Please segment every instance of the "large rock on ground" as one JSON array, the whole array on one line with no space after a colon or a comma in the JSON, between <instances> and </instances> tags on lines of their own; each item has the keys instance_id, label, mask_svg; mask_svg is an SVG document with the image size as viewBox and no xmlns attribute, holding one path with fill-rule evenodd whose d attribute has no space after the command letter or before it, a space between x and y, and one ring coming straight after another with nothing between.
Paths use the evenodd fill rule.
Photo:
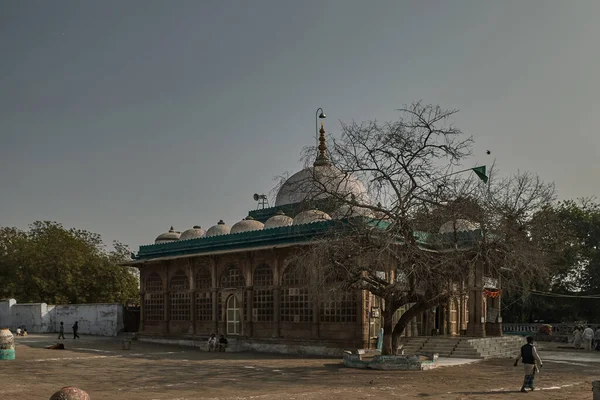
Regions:
<instances>
[{"instance_id":1,"label":"large rock on ground","mask_svg":"<svg viewBox=\"0 0 600 400\"><path fill-rule=\"evenodd\" d=\"M76 387L68 386L69 387L64 387L60 390L52 395L49 400L90 400L89 395L84 391Z\"/></svg>"}]
</instances>

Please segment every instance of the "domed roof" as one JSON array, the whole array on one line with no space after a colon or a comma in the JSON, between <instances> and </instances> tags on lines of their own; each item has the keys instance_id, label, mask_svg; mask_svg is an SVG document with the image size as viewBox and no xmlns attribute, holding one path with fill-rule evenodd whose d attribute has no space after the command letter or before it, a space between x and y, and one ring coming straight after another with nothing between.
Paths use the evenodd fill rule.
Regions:
<instances>
[{"instance_id":1,"label":"domed roof","mask_svg":"<svg viewBox=\"0 0 600 400\"><path fill-rule=\"evenodd\" d=\"M213 226L207 230L205 236L207 237L221 235L229 234L231 229L229 226L225 225L224 221L220 220L217 224L217 225Z\"/></svg>"},{"instance_id":2,"label":"domed roof","mask_svg":"<svg viewBox=\"0 0 600 400\"><path fill-rule=\"evenodd\" d=\"M331 220L331 217L326 213L322 211L318 210L307 210L300 213L294 217L293 221L293 225L307 224L311 223L324 221L327 220Z\"/></svg>"},{"instance_id":3,"label":"domed roof","mask_svg":"<svg viewBox=\"0 0 600 400\"><path fill-rule=\"evenodd\" d=\"M442 234L447 233L460 232L473 231L481 228L478 224L465 219L455 219L457 220L452 220L445 223L440 227L439 232Z\"/></svg>"},{"instance_id":4,"label":"domed roof","mask_svg":"<svg viewBox=\"0 0 600 400\"><path fill-rule=\"evenodd\" d=\"M173 227L171 226L170 230L167 232L160 234L155 240L155 244L165 243L179 240L180 238L180 233L175 231Z\"/></svg>"},{"instance_id":5,"label":"domed roof","mask_svg":"<svg viewBox=\"0 0 600 400\"><path fill-rule=\"evenodd\" d=\"M375 218L374 213L370 209L352 206L348 204L342 204L340 207L331 213L331 217L334 219L340 219L354 217L362 216L364 217Z\"/></svg>"},{"instance_id":6,"label":"domed roof","mask_svg":"<svg viewBox=\"0 0 600 400\"><path fill-rule=\"evenodd\" d=\"M232 226L230 232L231 234L264 229L264 224L256 220L255 221L253 217L249 216L242 220L238 222Z\"/></svg>"},{"instance_id":7,"label":"domed roof","mask_svg":"<svg viewBox=\"0 0 600 400\"><path fill-rule=\"evenodd\" d=\"M293 218L290 217L286 215L281 211L280 211L275 215L274 215L267 220L264 225L264 229L276 228L277 227L289 226L293 224Z\"/></svg>"},{"instance_id":8,"label":"domed roof","mask_svg":"<svg viewBox=\"0 0 600 400\"><path fill-rule=\"evenodd\" d=\"M275 206L279 206L297 203L307 200L315 200L327 198L333 193L346 197L354 196L357 200L365 202L369 200L365 188L360 181L351 175L345 174L337 168L332 166L327 153L327 149L324 128L322 124L319 139L320 143L318 147L319 153L312 167L306 168L296 173L286 180L278 191L276 198Z\"/></svg>"},{"instance_id":9,"label":"domed roof","mask_svg":"<svg viewBox=\"0 0 600 400\"><path fill-rule=\"evenodd\" d=\"M307 200L314 200L323 199L331 196L331 193L336 193L344 197L353 195L359 201L368 201L367 191L361 182L351 175L346 175L332 165L318 165L312 167L306 168L296 173L286 180L277 193L275 206L279 206L297 203Z\"/></svg>"},{"instance_id":10,"label":"domed roof","mask_svg":"<svg viewBox=\"0 0 600 400\"><path fill-rule=\"evenodd\" d=\"M201 227L196 225L196 226L183 232L180 237L179 240L183 240L194 239L204 237L206 233Z\"/></svg>"}]
</instances>

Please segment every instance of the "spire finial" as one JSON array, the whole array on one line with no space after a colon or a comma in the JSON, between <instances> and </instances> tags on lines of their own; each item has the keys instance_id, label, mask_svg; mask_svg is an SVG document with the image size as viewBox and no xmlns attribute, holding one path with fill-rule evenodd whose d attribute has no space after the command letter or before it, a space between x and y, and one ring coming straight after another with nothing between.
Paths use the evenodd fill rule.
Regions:
<instances>
[{"instance_id":1,"label":"spire finial","mask_svg":"<svg viewBox=\"0 0 600 400\"><path fill-rule=\"evenodd\" d=\"M318 147L319 153L313 165L316 166L321 166L330 165L329 159L327 155L327 148L325 135L324 124L325 123L321 122L321 128L319 131L320 135L319 136L319 145Z\"/></svg>"}]
</instances>

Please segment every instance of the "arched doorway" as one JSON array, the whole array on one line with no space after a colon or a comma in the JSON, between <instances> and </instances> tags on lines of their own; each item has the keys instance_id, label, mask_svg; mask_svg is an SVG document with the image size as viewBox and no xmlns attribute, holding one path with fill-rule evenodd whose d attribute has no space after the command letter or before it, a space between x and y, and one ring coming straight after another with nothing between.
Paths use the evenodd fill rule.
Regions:
<instances>
[{"instance_id":1,"label":"arched doorway","mask_svg":"<svg viewBox=\"0 0 600 400\"><path fill-rule=\"evenodd\" d=\"M226 304L226 309L227 335L240 335L240 312L239 303L235 295L232 295L228 297Z\"/></svg>"}]
</instances>

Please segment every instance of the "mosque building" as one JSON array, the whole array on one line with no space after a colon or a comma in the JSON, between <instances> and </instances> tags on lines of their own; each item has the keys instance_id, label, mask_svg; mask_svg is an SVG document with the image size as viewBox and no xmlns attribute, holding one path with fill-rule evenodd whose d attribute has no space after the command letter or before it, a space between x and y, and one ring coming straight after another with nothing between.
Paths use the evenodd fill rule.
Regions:
<instances>
[{"instance_id":1,"label":"mosque building","mask_svg":"<svg viewBox=\"0 0 600 400\"><path fill-rule=\"evenodd\" d=\"M306 208L307 199L318 201L314 188L304 183L311 177L337 177L322 182L359 198L367 198L367 191L358 179L341 175L328 160L324 131L321 126L319 152L313 165L292 175L279 189L274 206L250 211L247 217L230 226L222 219L206 230L197 225L180 233L172 228L156 237L154 244L140 246L138 254L127 264L140 270L140 296L141 308L139 333L142 337L202 340L212 333L223 334L254 349L285 352L311 348L314 353L326 354L346 348L365 348L373 346L373 338L381 325L378 298L365 291L336 291L317 298L311 295L302 274L290 261L290 256L348 215L348 209ZM469 295L455 299L414 319L405 330L405 335L428 335L435 331L439 334L481 336L501 334L501 319L498 315L486 323L487 307L499 310L500 298L485 299L483 285L474 285ZM446 229L473 230L469 222L459 220L441 228L442 234ZM468 298L482 300L468 302Z\"/></svg>"}]
</instances>

